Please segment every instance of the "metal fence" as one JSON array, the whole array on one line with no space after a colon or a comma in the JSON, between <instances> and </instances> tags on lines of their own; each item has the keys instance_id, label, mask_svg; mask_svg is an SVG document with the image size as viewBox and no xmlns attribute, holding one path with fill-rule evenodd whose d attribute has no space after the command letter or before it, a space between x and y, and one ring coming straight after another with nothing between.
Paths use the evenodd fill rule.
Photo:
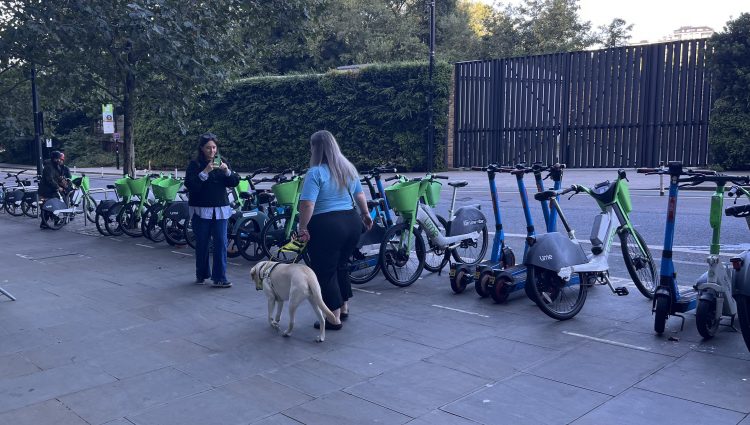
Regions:
<instances>
[{"instance_id":1,"label":"metal fence","mask_svg":"<svg viewBox=\"0 0 750 425\"><path fill-rule=\"evenodd\" d=\"M688 165L706 165L708 158L708 131L710 100L709 74L706 65L707 39L665 43L484 61L463 62L455 64L453 147L448 159L454 167L486 165L491 162L510 164L523 161L563 162L572 167L623 167L654 166L663 161L679 160Z\"/></svg>"}]
</instances>

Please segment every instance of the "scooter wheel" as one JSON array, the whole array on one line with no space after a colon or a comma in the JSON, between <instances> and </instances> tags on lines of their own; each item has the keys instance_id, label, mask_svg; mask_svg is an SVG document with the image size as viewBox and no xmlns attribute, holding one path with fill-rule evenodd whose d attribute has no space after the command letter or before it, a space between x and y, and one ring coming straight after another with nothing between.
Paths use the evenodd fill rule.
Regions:
<instances>
[{"instance_id":1,"label":"scooter wheel","mask_svg":"<svg viewBox=\"0 0 750 425\"><path fill-rule=\"evenodd\" d=\"M669 311L669 299L664 296L657 296L655 303L654 316L654 329L657 334L660 335L664 333L666 323Z\"/></svg>"},{"instance_id":2,"label":"scooter wheel","mask_svg":"<svg viewBox=\"0 0 750 425\"><path fill-rule=\"evenodd\" d=\"M466 288L466 284L464 278L466 274L466 270L460 269L456 271L455 277L450 280L451 288L455 294L459 294L463 292Z\"/></svg>"},{"instance_id":3,"label":"scooter wheel","mask_svg":"<svg viewBox=\"0 0 750 425\"><path fill-rule=\"evenodd\" d=\"M482 298L487 298L490 294L490 286L492 286L491 279L493 274L486 272L482 272L479 279L475 284L475 290L478 295Z\"/></svg>"},{"instance_id":4,"label":"scooter wheel","mask_svg":"<svg viewBox=\"0 0 750 425\"><path fill-rule=\"evenodd\" d=\"M696 326L699 333L704 339L710 339L715 335L718 329L720 320L716 318L716 312L717 304L716 299L711 300L705 299L699 299L696 310Z\"/></svg>"},{"instance_id":5,"label":"scooter wheel","mask_svg":"<svg viewBox=\"0 0 750 425\"><path fill-rule=\"evenodd\" d=\"M510 293L510 280L506 277L500 277L495 279L492 285L492 290L490 294L495 302L496 303L502 303L506 302Z\"/></svg>"}]
</instances>

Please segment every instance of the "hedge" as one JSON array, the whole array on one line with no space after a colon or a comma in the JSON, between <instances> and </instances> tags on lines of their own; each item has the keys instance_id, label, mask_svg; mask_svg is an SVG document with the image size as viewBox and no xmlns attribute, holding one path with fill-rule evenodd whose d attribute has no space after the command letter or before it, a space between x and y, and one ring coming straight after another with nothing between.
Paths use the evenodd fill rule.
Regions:
<instances>
[{"instance_id":1,"label":"hedge","mask_svg":"<svg viewBox=\"0 0 750 425\"><path fill-rule=\"evenodd\" d=\"M276 170L291 167L298 169L306 167L309 161L309 136L317 130L327 129L335 135L345 155L360 169L388 163L396 165L402 170L425 170L426 148L428 70L426 62L366 66L356 71L332 71L324 74L258 77L240 80L206 108L195 112L187 136L180 136L176 124L153 113L140 113L136 121L136 166L142 168L150 159L153 167L182 167L193 153L198 134L207 131L215 132L220 140L220 150L234 168L245 170L267 167ZM434 169L443 169L451 73L451 66L446 63L438 63L433 76L436 145Z\"/></svg>"}]
</instances>

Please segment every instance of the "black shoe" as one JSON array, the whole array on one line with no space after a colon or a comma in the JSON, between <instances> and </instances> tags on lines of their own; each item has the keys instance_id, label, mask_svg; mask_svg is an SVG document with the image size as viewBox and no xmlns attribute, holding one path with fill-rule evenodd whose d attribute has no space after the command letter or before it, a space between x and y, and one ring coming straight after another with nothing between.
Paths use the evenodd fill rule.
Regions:
<instances>
[{"instance_id":1,"label":"black shoe","mask_svg":"<svg viewBox=\"0 0 750 425\"><path fill-rule=\"evenodd\" d=\"M39 227L41 228L39 229L47 229L51 228L46 224L47 223L41 222Z\"/></svg>"},{"instance_id":2,"label":"black shoe","mask_svg":"<svg viewBox=\"0 0 750 425\"><path fill-rule=\"evenodd\" d=\"M336 325L331 323L326 320L325 321L325 329L328 330L338 330L342 329L343 325L344 324L340 324ZM319 321L315 321L314 326L315 329L320 329L320 325Z\"/></svg>"},{"instance_id":3,"label":"black shoe","mask_svg":"<svg viewBox=\"0 0 750 425\"><path fill-rule=\"evenodd\" d=\"M349 313L340 313L340 317L341 321L344 321L348 319L349 315Z\"/></svg>"},{"instance_id":4,"label":"black shoe","mask_svg":"<svg viewBox=\"0 0 750 425\"><path fill-rule=\"evenodd\" d=\"M213 287L220 288L228 288L232 286L232 283L228 281L214 281L211 286Z\"/></svg>"}]
</instances>

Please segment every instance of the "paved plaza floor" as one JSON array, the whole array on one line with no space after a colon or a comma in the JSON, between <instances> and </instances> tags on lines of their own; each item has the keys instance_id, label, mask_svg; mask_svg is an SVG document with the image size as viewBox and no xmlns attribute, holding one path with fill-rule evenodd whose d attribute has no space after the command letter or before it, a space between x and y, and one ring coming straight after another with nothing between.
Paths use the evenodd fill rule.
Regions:
<instances>
[{"instance_id":1,"label":"paved plaza floor","mask_svg":"<svg viewBox=\"0 0 750 425\"><path fill-rule=\"evenodd\" d=\"M325 343L314 343L313 314L307 302L300 306L294 335L286 339L270 328L266 320L266 298L249 282L250 263L241 258L230 260L229 275L235 287L223 289L194 285L194 259L191 248L177 248L128 237L100 237L92 224L84 227L80 217L61 231L40 231L35 220L0 214L0 286L14 295L17 302L0 296L0 425L113 425L368 424L679 424L690 423L750 425L750 355L739 334L724 327L714 339L703 342L695 329L694 316L688 313L683 331L679 331L679 320L670 319L664 337L654 336L650 302L635 291L621 267L614 280L633 289L628 297L616 297L605 287L594 287L580 315L563 323L548 318L521 293L500 305L478 297L472 287L459 296L452 293L446 275L426 274L409 288L395 288L381 277L356 288L349 319L341 331L328 331Z\"/></svg>"}]
</instances>

